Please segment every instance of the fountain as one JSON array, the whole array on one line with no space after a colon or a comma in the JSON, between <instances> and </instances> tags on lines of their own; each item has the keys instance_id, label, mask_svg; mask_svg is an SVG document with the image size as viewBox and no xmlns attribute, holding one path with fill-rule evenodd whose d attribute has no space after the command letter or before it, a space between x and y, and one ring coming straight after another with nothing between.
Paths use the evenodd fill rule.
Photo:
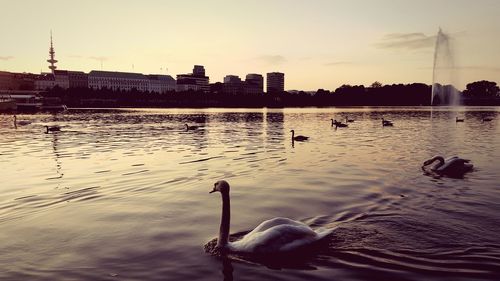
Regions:
<instances>
[{"instance_id":1,"label":"fountain","mask_svg":"<svg viewBox=\"0 0 500 281\"><path fill-rule=\"evenodd\" d=\"M440 28L437 34L435 48L433 70L433 77L431 99L431 105L449 105L456 106L460 104L460 99L459 92L454 85L457 85L458 79L457 70L455 67L455 60L451 42L452 40L449 35L443 32Z\"/></svg>"}]
</instances>

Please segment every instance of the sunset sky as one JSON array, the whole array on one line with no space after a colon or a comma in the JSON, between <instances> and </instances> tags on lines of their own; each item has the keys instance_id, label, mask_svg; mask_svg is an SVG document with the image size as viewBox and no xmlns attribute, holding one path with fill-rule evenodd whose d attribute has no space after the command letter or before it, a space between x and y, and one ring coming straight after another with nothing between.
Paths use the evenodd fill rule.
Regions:
<instances>
[{"instance_id":1,"label":"sunset sky","mask_svg":"<svg viewBox=\"0 0 500 281\"><path fill-rule=\"evenodd\" d=\"M439 26L453 37L452 45L455 55L455 64L459 70L458 87L463 88L466 83L484 79L500 83L500 1L496 0L380 0L376 1L358 0L287 0L228 1L224 0L175 1L161 0L129 1L122 0L52 1L2 0L0 22L0 70L6 71L39 73L49 71L47 64L50 29L53 33L58 69L89 71L95 69L109 70L148 73L166 73L173 75L191 72L194 63L204 65L211 82L221 81L226 74L233 74L243 77L248 73L285 72L285 89L314 90L320 88L333 90L343 84L370 84L376 80L386 84L420 82L431 84L435 39Z\"/></svg>"}]
</instances>

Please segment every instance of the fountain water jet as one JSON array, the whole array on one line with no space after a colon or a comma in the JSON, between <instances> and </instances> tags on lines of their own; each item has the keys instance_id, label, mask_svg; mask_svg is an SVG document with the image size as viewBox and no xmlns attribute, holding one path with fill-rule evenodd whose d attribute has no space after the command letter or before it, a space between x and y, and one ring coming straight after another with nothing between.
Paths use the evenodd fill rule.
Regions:
<instances>
[{"instance_id":1,"label":"fountain water jet","mask_svg":"<svg viewBox=\"0 0 500 281\"><path fill-rule=\"evenodd\" d=\"M458 79L457 70L455 67L455 58L451 42L452 40L449 35L445 34L440 28L437 34L435 48L433 68L433 77L431 97L431 105L449 105L456 106L460 105L460 99L459 92L454 85L457 85Z\"/></svg>"}]
</instances>

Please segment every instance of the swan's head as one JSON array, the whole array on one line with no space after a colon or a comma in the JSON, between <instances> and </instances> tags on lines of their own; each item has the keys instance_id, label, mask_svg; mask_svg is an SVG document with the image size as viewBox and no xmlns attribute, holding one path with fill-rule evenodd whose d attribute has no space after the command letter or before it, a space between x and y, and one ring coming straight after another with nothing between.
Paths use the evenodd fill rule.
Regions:
<instances>
[{"instance_id":1,"label":"swan's head","mask_svg":"<svg viewBox=\"0 0 500 281\"><path fill-rule=\"evenodd\" d=\"M220 180L215 183L214 186L213 190L208 193L212 193L217 191L223 193L229 193L230 186L229 186L228 182L224 181L225 180Z\"/></svg>"},{"instance_id":2,"label":"swan's head","mask_svg":"<svg viewBox=\"0 0 500 281\"><path fill-rule=\"evenodd\" d=\"M293 133L294 133L294 132L293 128L292 130L289 131Z\"/></svg>"},{"instance_id":3,"label":"swan's head","mask_svg":"<svg viewBox=\"0 0 500 281\"><path fill-rule=\"evenodd\" d=\"M432 163L437 160L442 160L444 163L444 158L442 156L438 155L435 156L428 160L424 161L423 166L426 166Z\"/></svg>"}]
</instances>

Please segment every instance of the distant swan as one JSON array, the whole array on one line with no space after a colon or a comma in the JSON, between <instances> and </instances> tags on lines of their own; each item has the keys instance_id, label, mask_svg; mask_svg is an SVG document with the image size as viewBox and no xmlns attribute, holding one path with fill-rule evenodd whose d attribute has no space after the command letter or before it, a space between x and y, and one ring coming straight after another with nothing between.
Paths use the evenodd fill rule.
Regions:
<instances>
[{"instance_id":1,"label":"distant swan","mask_svg":"<svg viewBox=\"0 0 500 281\"><path fill-rule=\"evenodd\" d=\"M198 126L190 126L187 124L185 124L186 128L186 131L190 130L194 130L198 129Z\"/></svg>"},{"instance_id":2,"label":"distant swan","mask_svg":"<svg viewBox=\"0 0 500 281\"><path fill-rule=\"evenodd\" d=\"M292 141L305 141L309 139L309 137L300 135L296 136L293 134L295 134L294 130L289 131L292 132Z\"/></svg>"},{"instance_id":3,"label":"distant swan","mask_svg":"<svg viewBox=\"0 0 500 281\"><path fill-rule=\"evenodd\" d=\"M58 126L56 125L54 126L44 126L46 129L46 133L53 132L61 131L59 130L62 129Z\"/></svg>"},{"instance_id":4,"label":"distant swan","mask_svg":"<svg viewBox=\"0 0 500 281\"><path fill-rule=\"evenodd\" d=\"M459 119L457 115L456 120L456 122L464 122L464 119Z\"/></svg>"},{"instance_id":5,"label":"distant swan","mask_svg":"<svg viewBox=\"0 0 500 281\"><path fill-rule=\"evenodd\" d=\"M437 161L439 162L431 167L431 171L436 173L440 175L445 175L449 176L458 177L463 176L463 174L472 170L473 166L468 159L463 159L456 156L450 157L445 160L443 156L434 156L434 157L424 162L422 168L425 172L425 167Z\"/></svg>"},{"instance_id":6,"label":"distant swan","mask_svg":"<svg viewBox=\"0 0 500 281\"><path fill-rule=\"evenodd\" d=\"M346 123L350 123L355 121L352 119L348 119L348 116L346 116Z\"/></svg>"},{"instance_id":7,"label":"distant swan","mask_svg":"<svg viewBox=\"0 0 500 281\"><path fill-rule=\"evenodd\" d=\"M382 126L393 126L393 125L392 121L386 120L383 118L382 119Z\"/></svg>"},{"instance_id":8,"label":"distant swan","mask_svg":"<svg viewBox=\"0 0 500 281\"><path fill-rule=\"evenodd\" d=\"M15 127L20 126L24 126L28 125L32 123L31 121L21 120L19 120L18 122L16 114L15 116L14 114L14 123Z\"/></svg>"},{"instance_id":9,"label":"distant swan","mask_svg":"<svg viewBox=\"0 0 500 281\"><path fill-rule=\"evenodd\" d=\"M482 122L488 122L493 120L493 118L489 117L483 117L482 120Z\"/></svg>"},{"instance_id":10,"label":"distant swan","mask_svg":"<svg viewBox=\"0 0 500 281\"><path fill-rule=\"evenodd\" d=\"M226 181L222 180L215 183L213 190L208 193L220 192L222 197L222 215L219 235L216 247L221 250L227 252L255 254L275 254L292 251L310 245L319 240L325 237L332 232L332 229L327 230L323 230L316 232L304 223L281 217L271 219L263 222L254 229L239 240L233 242L229 242L230 219L230 194L229 196L230 186Z\"/></svg>"},{"instance_id":11,"label":"distant swan","mask_svg":"<svg viewBox=\"0 0 500 281\"><path fill-rule=\"evenodd\" d=\"M332 126L339 127L343 128L344 127L348 127L348 125L337 121L338 120L331 119L332 123Z\"/></svg>"}]
</instances>

